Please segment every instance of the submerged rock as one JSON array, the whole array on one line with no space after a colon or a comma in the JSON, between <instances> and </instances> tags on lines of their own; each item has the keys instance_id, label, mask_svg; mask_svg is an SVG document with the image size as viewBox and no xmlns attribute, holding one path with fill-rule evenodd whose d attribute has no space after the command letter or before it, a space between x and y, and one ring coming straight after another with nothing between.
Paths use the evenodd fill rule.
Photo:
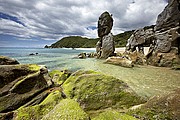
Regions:
<instances>
[{"instance_id":1,"label":"submerged rock","mask_svg":"<svg viewBox=\"0 0 180 120\"><path fill-rule=\"evenodd\" d=\"M121 67L125 67L132 68L133 66L133 65L132 61L125 57L108 57L108 60L107 58L105 63L107 63L123 66Z\"/></svg>"},{"instance_id":2,"label":"submerged rock","mask_svg":"<svg viewBox=\"0 0 180 120\"><path fill-rule=\"evenodd\" d=\"M85 59L86 57L86 53L80 53L78 56L78 58Z\"/></svg>"},{"instance_id":3,"label":"submerged rock","mask_svg":"<svg viewBox=\"0 0 180 120\"><path fill-rule=\"evenodd\" d=\"M0 65L15 65L20 63L15 59L4 56L0 56Z\"/></svg>"}]
</instances>

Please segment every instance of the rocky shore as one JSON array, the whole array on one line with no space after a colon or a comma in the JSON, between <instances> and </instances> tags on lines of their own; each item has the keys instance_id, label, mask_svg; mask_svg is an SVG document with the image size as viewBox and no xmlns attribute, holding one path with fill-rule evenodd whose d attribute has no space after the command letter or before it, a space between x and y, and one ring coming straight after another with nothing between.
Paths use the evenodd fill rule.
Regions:
<instances>
[{"instance_id":1,"label":"rocky shore","mask_svg":"<svg viewBox=\"0 0 180 120\"><path fill-rule=\"evenodd\" d=\"M40 119L45 120L51 120L49 119L57 120L62 119L75 120L73 119L82 120L80 119L87 120L100 120L98 119L107 120L105 119L112 120L120 119L125 120L132 120L141 119L145 120L152 119L158 119L162 120L167 119L180 119L180 113L179 108L180 91L179 89L169 94L158 96L151 98L145 98L136 94L126 83L119 79L94 71L89 70L87 71L79 70L73 73L67 70L60 71L58 70L54 70L49 72L45 66L41 66L33 64L28 64L24 65L22 64L6 65L5 63L0 65L0 83L1 81L0 90L0 119L3 120L31 120L29 119L38 120ZM8 59L6 57L0 57L4 59Z\"/></svg>"}]
</instances>

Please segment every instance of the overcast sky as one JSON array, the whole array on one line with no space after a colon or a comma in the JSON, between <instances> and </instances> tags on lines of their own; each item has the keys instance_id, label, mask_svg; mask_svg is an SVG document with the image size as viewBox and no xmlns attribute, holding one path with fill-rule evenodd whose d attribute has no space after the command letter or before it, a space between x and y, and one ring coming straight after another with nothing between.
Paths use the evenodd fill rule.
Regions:
<instances>
[{"instance_id":1,"label":"overcast sky","mask_svg":"<svg viewBox=\"0 0 180 120\"><path fill-rule=\"evenodd\" d=\"M0 46L19 47L42 47L47 44L49 45L65 36L83 36L91 38L97 38L97 24L98 18L103 11L107 11L111 14L113 14L114 24L112 32L113 34L117 34L125 31L135 29L149 25L155 24L158 15L164 8L167 4L167 0L0 0Z\"/></svg>"}]
</instances>

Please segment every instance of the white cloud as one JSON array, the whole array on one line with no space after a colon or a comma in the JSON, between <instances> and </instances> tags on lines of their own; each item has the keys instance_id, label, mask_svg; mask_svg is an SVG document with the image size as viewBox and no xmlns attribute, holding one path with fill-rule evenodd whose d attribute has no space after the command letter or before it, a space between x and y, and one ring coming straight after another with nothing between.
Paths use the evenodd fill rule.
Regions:
<instances>
[{"instance_id":1,"label":"white cloud","mask_svg":"<svg viewBox=\"0 0 180 120\"><path fill-rule=\"evenodd\" d=\"M0 26L1 34L9 34L13 35L27 38L32 37L38 37L46 40L49 39L58 39L64 36L73 35L78 35L90 37L97 37L97 30L87 29L88 26L97 26L98 18L103 11L108 11L113 14L114 22L113 31L112 29L113 34L117 34L125 30L129 30L144 26L146 25L155 24L156 19L158 14L162 11L167 3L161 0L153 0L149 1L145 0L134 0L136 2L132 4L133 0L111 0L112 1L106 0L5 0L1 0L0 5L0 11L9 15L16 16L19 20L25 24L25 27L15 22L8 20L0 19L1 28Z\"/></svg>"}]
</instances>

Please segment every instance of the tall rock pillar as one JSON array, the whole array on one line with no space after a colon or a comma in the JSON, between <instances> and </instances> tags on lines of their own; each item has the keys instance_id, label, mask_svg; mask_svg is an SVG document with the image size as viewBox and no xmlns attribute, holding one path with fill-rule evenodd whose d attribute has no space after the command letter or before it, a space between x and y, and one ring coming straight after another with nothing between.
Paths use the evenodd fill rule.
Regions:
<instances>
[{"instance_id":1,"label":"tall rock pillar","mask_svg":"<svg viewBox=\"0 0 180 120\"><path fill-rule=\"evenodd\" d=\"M105 58L105 59L114 54L115 48L114 43L113 36L111 32L111 31L113 24L113 20L112 15L111 15L107 12L105 12L101 14L98 21L98 37L101 39L97 42L96 47L96 51L98 55L98 58Z\"/></svg>"}]
</instances>

